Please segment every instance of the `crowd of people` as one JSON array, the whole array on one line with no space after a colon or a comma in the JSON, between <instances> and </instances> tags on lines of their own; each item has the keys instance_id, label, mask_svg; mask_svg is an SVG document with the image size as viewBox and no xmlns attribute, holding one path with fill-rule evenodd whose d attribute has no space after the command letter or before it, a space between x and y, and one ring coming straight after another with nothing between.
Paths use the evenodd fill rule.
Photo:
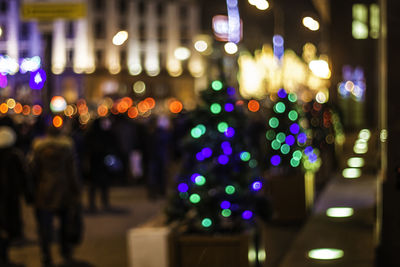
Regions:
<instances>
[{"instance_id":1,"label":"crowd of people","mask_svg":"<svg viewBox=\"0 0 400 267\"><path fill-rule=\"evenodd\" d=\"M9 266L8 250L13 241L24 238L21 205L22 198L28 204L33 206L43 266L54 266L50 246L54 236L53 222L56 218L59 222L58 237L61 255L66 263L72 260L74 246L82 240L83 210L93 214L101 209L105 211L111 210L109 198L109 187L114 184L124 185L144 182L148 187L148 195L151 199L165 195L167 166L174 140L175 133L171 130L170 119L165 116L154 116L144 123L128 120L121 116L103 117L95 119L90 125L82 125L74 118L67 119L62 127L56 128L52 123L51 118L39 117L35 123L29 126L15 123L11 117L0 117L0 266ZM87 189L88 203L87 207L82 206L83 189ZM97 202L97 192L100 192L100 208Z\"/></svg>"}]
</instances>

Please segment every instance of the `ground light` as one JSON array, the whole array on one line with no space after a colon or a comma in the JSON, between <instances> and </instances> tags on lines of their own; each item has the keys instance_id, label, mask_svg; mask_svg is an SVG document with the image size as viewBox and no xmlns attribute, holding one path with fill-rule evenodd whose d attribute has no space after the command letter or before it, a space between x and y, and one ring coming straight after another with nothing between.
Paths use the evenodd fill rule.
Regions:
<instances>
[{"instance_id":1,"label":"ground light","mask_svg":"<svg viewBox=\"0 0 400 267\"><path fill-rule=\"evenodd\" d=\"M343 250L332 248L321 248L317 249L314 249L309 251L308 253L308 257L313 259L326 260L332 260L342 258L344 254Z\"/></svg>"},{"instance_id":2,"label":"ground light","mask_svg":"<svg viewBox=\"0 0 400 267\"><path fill-rule=\"evenodd\" d=\"M345 168L342 172L343 177L346 178L352 179L355 178L359 178L361 175L361 170L357 168Z\"/></svg>"},{"instance_id":3,"label":"ground light","mask_svg":"<svg viewBox=\"0 0 400 267\"><path fill-rule=\"evenodd\" d=\"M352 216L354 212L353 208L347 207L333 207L326 210L326 215L329 217L339 218L343 218Z\"/></svg>"}]
</instances>

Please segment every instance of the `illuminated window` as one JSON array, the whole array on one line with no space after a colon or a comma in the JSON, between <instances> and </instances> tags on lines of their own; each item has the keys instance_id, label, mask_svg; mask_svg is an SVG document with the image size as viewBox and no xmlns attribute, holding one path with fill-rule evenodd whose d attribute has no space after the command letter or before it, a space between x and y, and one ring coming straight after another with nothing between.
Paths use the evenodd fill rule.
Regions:
<instances>
[{"instance_id":1,"label":"illuminated window","mask_svg":"<svg viewBox=\"0 0 400 267\"><path fill-rule=\"evenodd\" d=\"M352 14L353 12L352 32L353 38L358 39L364 39L368 38L368 23L367 25L368 19L368 10L365 4L354 4L353 7Z\"/></svg>"},{"instance_id":2,"label":"illuminated window","mask_svg":"<svg viewBox=\"0 0 400 267\"><path fill-rule=\"evenodd\" d=\"M379 37L380 19L380 15L379 6L376 4L371 4L370 9L370 36L371 38L376 39Z\"/></svg>"}]
</instances>

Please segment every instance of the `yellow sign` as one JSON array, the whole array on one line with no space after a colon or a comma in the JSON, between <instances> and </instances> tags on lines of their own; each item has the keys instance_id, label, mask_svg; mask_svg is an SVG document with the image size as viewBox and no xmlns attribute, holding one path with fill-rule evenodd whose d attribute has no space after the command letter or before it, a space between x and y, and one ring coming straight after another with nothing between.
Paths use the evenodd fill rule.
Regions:
<instances>
[{"instance_id":1,"label":"yellow sign","mask_svg":"<svg viewBox=\"0 0 400 267\"><path fill-rule=\"evenodd\" d=\"M86 16L86 4L81 2L30 2L26 3L23 3L20 10L21 14L21 18L24 20L45 20L64 19L68 19L72 20L81 18Z\"/></svg>"}]
</instances>

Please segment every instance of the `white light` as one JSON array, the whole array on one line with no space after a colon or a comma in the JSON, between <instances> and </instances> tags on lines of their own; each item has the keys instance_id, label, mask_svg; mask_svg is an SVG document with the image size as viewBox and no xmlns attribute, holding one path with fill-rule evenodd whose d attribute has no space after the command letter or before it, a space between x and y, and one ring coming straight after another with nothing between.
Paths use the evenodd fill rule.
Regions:
<instances>
[{"instance_id":1,"label":"white light","mask_svg":"<svg viewBox=\"0 0 400 267\"><path fill-rule=\"evenodd\" d=\"M114 43L112 44L119 46L123 44L128 38L128 32L126 31L119 31L113 38L112 42Z\"/></svg>"},{"instance_id":2,"label":"white light","mask_svg":"<svg viewBox=\"0 0 400 267\"><path fill-rule=\"evenodd\" d=\"M195 49L199 52L203 52L207 50L208 46L207 42L203 40L200 40L196 41L194 45Z\"/></svg>"},{"instance_id":3,"label":"white light","mask_svg":"<svg viewBox=\"0 0 400 267\"><path fill-rule=\"evenodd\" d=\"M35 75L34 80L34 81L37 85L38 84L43 81L43 80L39 72Z\"/></svg>"},{"instance_id":4,"label":"white light","mask_svg":"<svg viewBox=\"0 0 400 267\"><path fill-rule=\"evenodd\" d=\"M129 73L132 75L139 75L142 71L142 69L141 64L137 63L135 63L130 65L129 64L128 70L129 68Z\"/></svg>"},{"instance_id":5,"label":"white light","mask_svg":"<svg viewBox=\"0 0 400 267\"><path fill-rule=\"evenodd\" d=\"M359 168L364 166L364 159L360 157L351 157L353 158L349 158L347 162L348 166L352 168Z\"/></svg>"},{"instance_id":6,"label":"white light","mask_svg":"<svg viewBox=\"0 0 400 267\"><path fill-rule=\"evenodd\" d=\"M266 259L266 253L264 249L262 249L258 251L258 261L260 262L264 262Z\"/></svg>"},{"instance_id":7,"label":"white light","mask_svg":"<svg viewBox=\"0 0 400 267\"><path fill-rule=\"evenodd\" d=\"M3 32L1 26L0 28L0 35L1 37Z\"/></svg>"},{"instance_id":8,"label":"white light","mask_svg":"<svg viewBox=\"0 0 400 267\"><path fill-rule=\"evenodd\" d=\"M324 60L313 60L309 63L309 67L313 74L318 77L321 78L325 79L329 79L331 75L331 71L330 71L328 63Z\"/></svg>"},{"instance_id":9,"label":"white light","mask_svg":"<svg viewBox=\"0 0 400 267\"><path fill-rule=\"evenodd\" d=\"M64 111L67 106L67 104L65 100L62 96L55 96L51 99L50 104L50 109L54 112L60 112Z\"/></svg>"},{"instance_id":10,"label":"white light","mask_svg":"<svg viewBox=\"0 0 400 267\"><path fill-rule=\"evenodd\" d=\"M319 29L319 25L318 21L317 21L310 17L304 17L302 23L303 21L303 25L312 31L317 31Z\"/></svg>"},{"instance_id":11,"label":"white light","mask_svg":"<svg viewBox=\"0 0 400 267\"><path fill-rule=\"evenodd\" d=\"M146 88L146 86L144 82L142 81L138 81L134 83L133 87L133 91L138 94L141 94L145 92Z\"/></svg>"},{"instance_id":12,"label":"white light","mask_svg":"<svg viewBox=\"0 0 400 267\"><path fill-rule=\"evenodd\" d=\"M248 0L249 4L254 5L255 6L258 2L260 0Z\"/></svg>"},{"instance_id":13,"label":"white light","mask_svg":"<svg viewBox=\"0 0 400 267\"><path fill-rule=\"evenodd\" d=\"M357 139L356 141L353 149L356 154L363 154L367 153L368 149L368 145L366 140L362 139Z\"/></svg>"},{"instance_id":14,"label":"white light","mask_svg":"<svg viewBox=\"0 0 400 267\"><path fill-rule=\"evenodd\" d=\"M238 48L236 44L232 42L229 42L225 44L224 47L226 53L231 54L231 55L236 53L238 50Z\"/></svg>"},{"instance_id":15,"label":"white light","mask_svg":"<svg viewBox=\"0 0 400 267\"><path fill-rule=\"evenodd\" d=\"M347 207L333 207L328 209L327 208L326 214L328 217L343 218L352 216L354 212L353 208Z\"/></svg>"},{"instance_id":16,"label":"white light","mask_svg":"<svg viewBox=\"0 0 400 267\"><path fill-rule=\"evenodd\" d=\"M0 73L5 74L7 74L14 75L17 71L18 73L19 65L16 60L7 56L0 56Z\"/></svg>"},{"instance_id":17,"label":"white light","mask_svg":"<svg viewBox=\"0 0 400 267\"><path fill-rule=\"evenodd\" d=\"M369 140L371 136L371 132L367 129L362 129L359 134L359 138L367 141L368 140Z\"/></svg>"},{"instance_id":18,"label":"white light","mask_svg":"<svg viewBox=\"0 0 400 267\"><path fill-rule=\"evenodd\" d=\"M39 56L35 56L31 58L26 58L22 60L20 67L20 71L21 73L25 73L29 71L31 72L35 71L40 68L41 62L41 60Z\"/></svg>"},{"instance_id":19,"label":"white light","mask_svg":"<svg viewBox=\"0 0 400 267\"><path fill-rule=\"evenodd\" d=\"M327 97L324 92L318 92L316 96L316 101L321 104L326 103L327 101Z\"/></svg>"},{"instance_id":20,"label":"white light","mask_svg":"<svg viewBox=\"0 0 400 267\"><path fill-rule=\"evenodd\" d=\"M261 10L265 10L269 8L269 5L268 1L264 0L258 0L255 5L257 9Z\"/></svg>"},{"instance_id":21,"label":"white light","mask_svg":"<svg viewBox=\"0 0 400 267\"><path fill-rule=\"evenodd\" d=\"M175 49L174 54L175 58L177 58L179 60L185 60L189 58L191 54L190 50L188 48L184 47L179 47Z\"/></svg>"},{"instance_id":22,"label":"white light","mask_svg":"<svg viewBox=\"0 0 400 267\"><path fill-rule=\"evenodd\" d=\"M359 178L361 175L361 170L357 168L347 168L342 171L342 174L345 179L346 178L350 179Z\"/></svg>"},{"instance_id":23,"label":"white light","mask_svg":"<svg viewBox=\"0 0 400 267\"><path fill-rule=\"evenodd\" d=\"M344 254L343 250L330 248L321 248L319 249L314 249L309 251L308 256L313 259L326 260L332 260L342 258Z\"/></svg>"}]
</instances>

